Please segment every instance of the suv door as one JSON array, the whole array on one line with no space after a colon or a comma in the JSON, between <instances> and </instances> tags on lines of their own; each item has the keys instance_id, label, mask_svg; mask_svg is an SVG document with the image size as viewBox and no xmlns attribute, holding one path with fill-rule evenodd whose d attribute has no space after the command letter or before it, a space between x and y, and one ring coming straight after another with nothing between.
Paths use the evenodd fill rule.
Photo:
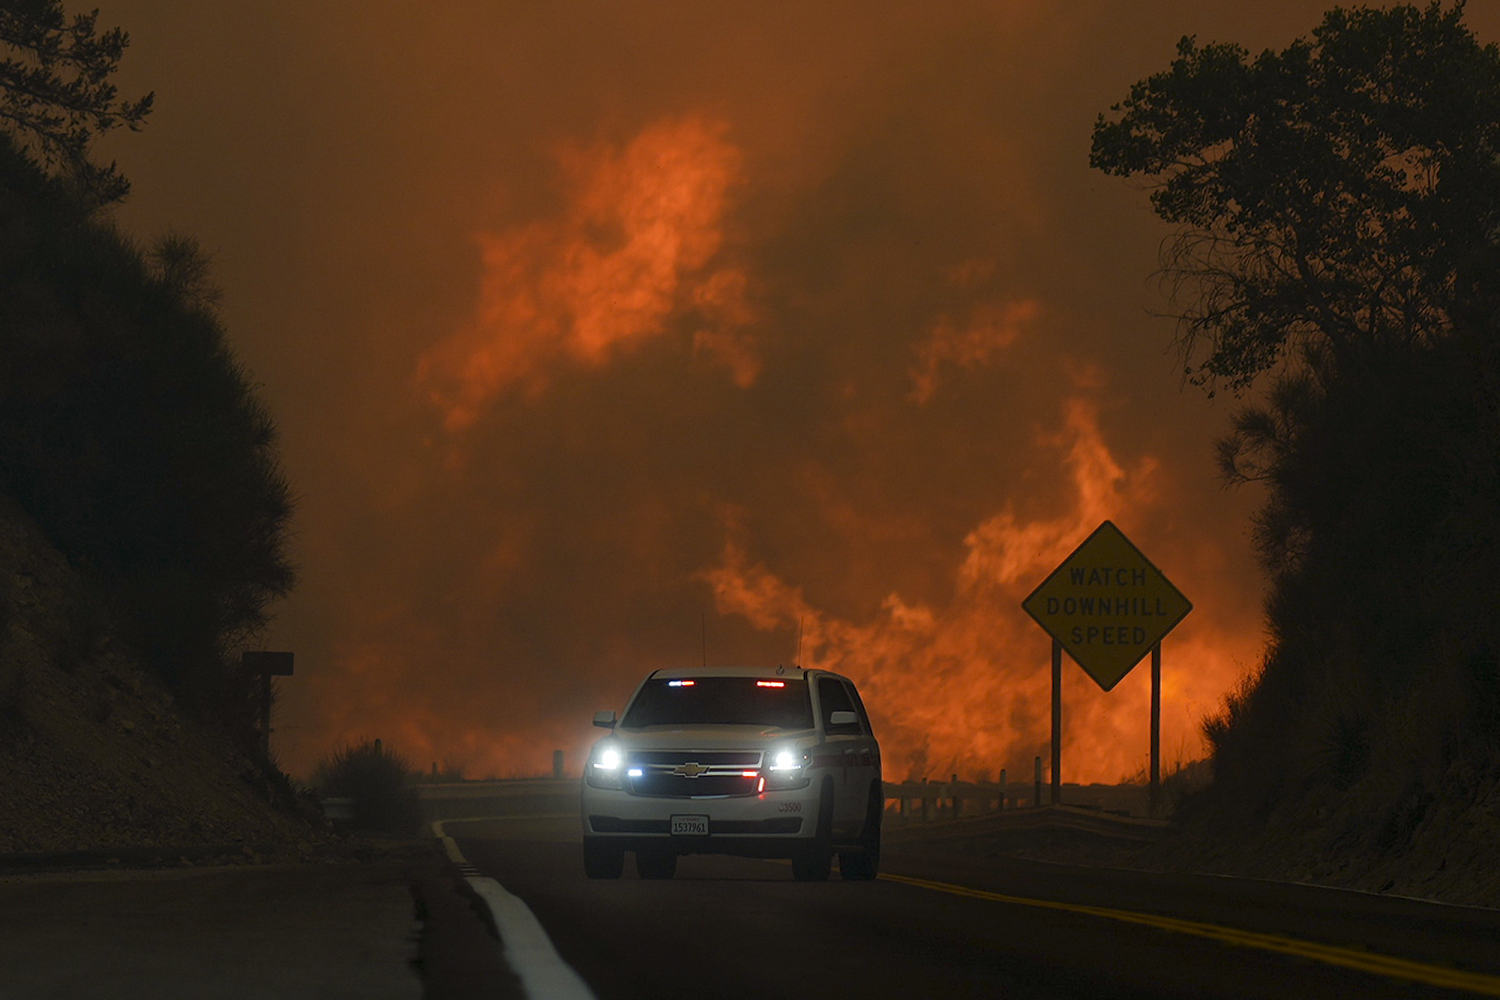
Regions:
<instances>
[{"instance_id":1,"label":"suv door","mask_svg":"<svg viewBox=\"0 0 1500 1000\"><path fill-rule=\"evenodd\" d=\"M817 682L820 721L825 734L825 753L837 759L837 765L830 769L834 780L834 803L833 833L836 840L847 840L858 836L863 825L869 779L869 766L864 762L870 759L873 743L853 695L840 677L820 676ZM832 716L835 711L854 712L857 718L856 722L833 725Z\"/></svg>"},{"instance_id":2,"label":"suv door","mask_svg":"<svg viewBox=\"0 0 1500 1000\"><path fill-rule=\"evenodd\" d=\"M863 819L867 816L868 802L868 789L874 784L880 801L878 808L884 809L884 802L880 750L860 695L852 682L844 681L860 722L862 736L855 759L851 762L850 770L858 814Z\"/></svg>"}]
</instances>

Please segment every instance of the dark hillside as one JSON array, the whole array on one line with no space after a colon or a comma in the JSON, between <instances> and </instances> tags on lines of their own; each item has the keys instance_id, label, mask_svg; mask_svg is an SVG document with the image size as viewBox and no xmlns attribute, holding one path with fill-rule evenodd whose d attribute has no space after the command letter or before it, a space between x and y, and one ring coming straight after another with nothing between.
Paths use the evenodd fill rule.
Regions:
<instances>
[{"instance_id":1,"label":"dark hillside","mask_svg":"<svg viewBox=\"0 0 1500 1000\"><path fill-rule=\"evenodd\" d=\"M1163 251L1163 271L1176 293L1180 343L1189 376L1210 390L1271 383L1262 400L1240 413L1219 454L1228 482L1261 484L1267 499L1255 522L1255 539L1270 585L1265 614L1270 641L1261 672L1205 728L1213 746L1214 784L1185 805L1189 828L1221 867L1495 901L1500 800L1500 431L1500 49L1469 31L1462 4L1331 9L1311 33L1278 53L1183 38L1171 68L1139 83L1096 124L1092 163L1110 173L1151 178L1153 208L1178 231Z\"/></svg>"},{"instance_id":2,"label":"dark hillside","mask_svg":"<svg viewBox=\"0 0 1500 1000\"><path fill-rule=\"evenodd\" d=\"M0 495L0 760L0 855L85 851L129 858L130 848L223 849L239 860L267 851L278 857L298 857L321 847L322 837L292 810L270 807L273 798L285 801L284 784L229 739L220 728L185 715L159 679L141 669L100 614L97 590L46 542L36 524L10 499Z\"/></svg>"},{"instance_id":3,"label":"dark hillside","mask_svg":"<svg viewBox=\"0 0 1500 1000\"><path fill-rule=\"evenodd\" d=\"M276 463L273 426L225 342L202 258L187 240L167 240L143 254L102 216L98 194L65 173L48 174L0 133L0 854L68 851L120 852L130 848L229 848L236 856L267 847L284 856L308 852L318 835L292 799L290 784L259 751L257 686L236 669L239 648L265 623L268 603L289 589L293 576L282 549L291 498Z\"/></svg>"},{"instance_id":4,"label":"dark hillside","mask_svg":"<svg viewBox=\"0 0 1500 1000\"><path fill-rule=\"evenodd\" d=\"M1500 390L1489 349L1456 338L1324 386L1310 375L1282 383L1276 407L1297 407L1295 440L1278 438L1269 451L1276 489L1259 519L1258 535L1272 581L1267 618L1272 640L1259 680L1207 725L1214 752L1215 784L1189 812L1232 857L1265 869L1281 864L1378 889L1398 886L1496 901L1500 887L1478 876L1492 868L1500 832L1500 617L1495 614L1495 567L1500 564Z\"/></svg>"},{"instance_id":5,"label":"dark hillside","mask_svg":"<svg viewBox=\"0 0 1500 1000\"><path fill-rule=\"evenodd\" d=\"M1267 615L1274 639L1259 686L1210 727L1219 777L1236 782L1247 808L1261 809L1301 787L1326 787L1355 798L1375 773L1410 787L1414 796L1461 760L1489 771L1500 762L1500 616L1495 616L1495 566L1500 563L1500 391L1489 350L1456 339L1403 355L1322 387L1309 375L1283 383L1279 407L1296 406L1300 434L1269 444L1275 490L1259 521L1259 541L1274 580Z\"/></svg>"},{"instance_id":6,"label":"dark hillside","mask_svg":"<svg viewBox=\"0 0 1500 1000\"><path fill-rule=\"evenodd\" d=\"M242 729L246 686L229 665L233 645L264 623L267 603L288 590L293 577L281 547L291 502L273 451L274 428L228 349L203 284L203 264L176 240L152 258L136 250L64 183L45 176L9 143L0 138L0 408L0 485L32 516L51 543L95 583L123 642L187 702Z\"/></svg>"}]
</instances>

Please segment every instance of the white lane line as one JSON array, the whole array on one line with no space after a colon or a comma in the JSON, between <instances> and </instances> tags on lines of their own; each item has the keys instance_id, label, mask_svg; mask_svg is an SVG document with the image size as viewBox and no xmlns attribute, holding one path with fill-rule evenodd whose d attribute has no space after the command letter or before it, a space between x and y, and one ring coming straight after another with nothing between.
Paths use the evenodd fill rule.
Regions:
<instances>
[{"instance_id":1,"label":"white lane line","mask_svg":"<svg viewBox=\"0 0 1500 1000\"><path fill-rule=\"evenodd\" d=\"M536 1000L595 1000L595 996L581 977L561 958L541 924L523 900L507 890L494 878L469 873L476 871L464 856L453 838L445 833L445 823L465 821L457 819L433 822L432 831L442 843L449 859L459 866L467 881L489 908L500 936L503 956L520 981L527 997Z\"/></svg>"}]
</instances>

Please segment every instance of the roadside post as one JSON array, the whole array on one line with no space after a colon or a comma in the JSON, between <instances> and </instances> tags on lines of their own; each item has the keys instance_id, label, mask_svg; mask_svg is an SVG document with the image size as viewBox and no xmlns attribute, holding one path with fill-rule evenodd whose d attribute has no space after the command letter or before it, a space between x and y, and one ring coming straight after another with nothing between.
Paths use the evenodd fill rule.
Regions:
<instances>
[{"instance_id":1,"label":"roadside post","mask_svg":"<svg viewBox=\"0 0 1500 1000\"><path fill-rule=\"evenodd\" d=\"M1160 722L1161 644L1159 640L1151 648L1151 711L1150 734L1150 796L1149 807L1153 817L1158 813L1160 792Z\"/></svg>"},{"instance_id":2,"label":"roadside post","mask_svg":"<svg viewBox=\"0 0 1500 1000\"><path fill-rule=\"evenodd\" d=\"M1191 603L1112 522L1105 520L1021 603L1024 609L1052 638L1052 684L1051 783L1053 804L1061 802L1061 659L1063 650L1107 693L1150 651L1152 662L1152 685L1150 711L1150 796L1153 815L1158 808L1160 777L1160 719L1161 641L1192 609Z\"/></svg>"},{"instance_id":3,"label":"roadside post","mask_svg":"<svg viewBox=\"0 0 1500 1000\"><path fill-rule=\"evenodd\" d=\"M245 651L242 655L242 668L246 673L260 676L260 715L262 751L269 756L271 728L272 676L293 676L293 652Z\"/></svg>"},{"instance_id":4,"label":"roadside post","mask_svg":"<svg viewBox=\"0 0 1500 1000\"><path fill-rule=\"evenodd\" d=\"M1062 645L1055 637L1051 647L1051 737L1050 756L1051 804L1056 805L1061 803L1061 736ZM1038 791L1038 804L1040 804L1040 795Z\"/></svg>"}]
</instances>

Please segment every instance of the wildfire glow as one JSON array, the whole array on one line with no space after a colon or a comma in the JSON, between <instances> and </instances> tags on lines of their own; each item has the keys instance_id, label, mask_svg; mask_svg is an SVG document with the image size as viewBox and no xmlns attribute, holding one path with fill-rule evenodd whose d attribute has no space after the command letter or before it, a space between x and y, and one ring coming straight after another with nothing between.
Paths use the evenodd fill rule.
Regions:
<instances>
[{"instance_id":1,"label":"wildfire glow","mask_svg":"<svg viewBox=\"0 0 1500 1000\"><path fill-rule=\"evenodd\" d=\"M1072 486L1072 507L1053 519L1025 520L1007 507L968 533L952 600L945 608L912 603L890 593L879 616L865 623L842 620L808 604L800 589L747 558L745 545L731 536L718 565L704 572L721 613L740 615L760 629L804 628L803 665L837 670L858 681L882 742L887 778L994 775L1005 766L1014 775L1036 755L1047 756L1050 710L1049 641L1018 607L1025 595L1101 521L1109 517L1128 525L1143 518L1159 503L1155 489L1156 463L1149 458L1126 470L1103 444L1095 408L1083 398L1069 402L1064 432L1039 442L1060 449ZM1106 696L1069 662L1064 685L1064 779L1111 782L1138 773L1146 764L1148 671L1136 671ZM1200 612L1164 642L1164 757L1167 765L1202 755L1199 716L1214 706L1256 654L1252 637L1232 636ZM1161 561L1165 571L1191 595L1195 581L1174 572L1169 552Z\"/></svg>"},{"instance_id":2,"label":"wildfire glow","mask_svg":"<svg viewBox=\"0 0 1500 1000\"><path fill-rule=\"evenodd\" d=\"M775 663L780 636L800 636L801 661L855 677L878 729L888 778L1025 774L1049 741L1048 639L1019 608L1024 596L1104 518L1116 521L1194 602L1197 609L1165 642L1164 762L1200 756L1199 723L1256 659L1258 640L1243 598L1255 585L1182 509L1182 441L1140 457L1133 416L1116 417L1130 371L1103 370L1098 337L1062 340L1061 329L1090 329L1090 317L1048 284L1048 273L983 244L952 250L973 221L896 205L857 149L828 176L808 165L772 182L749 169L774 159L737 118L733 132L717 111L657 118L619 141L570 144L554 152L554 187L508 177L534 211L478 235L477 287L450 333L402 355L400 379L415 378L424 450L394 448L359 480L383 516L333 521L322 555L357 582L332 594L326 674L298 677L299 697L316 706L317 723L279 735L308 764L330 747L379 736L420 769L458 765L468 777L550 774L557 749L574 775L595 738L590 712L620 705L647 670L713 662ZM1149 676L1137 669L1106 696L1069 662L1065 679L1064 779L1115 781L1145 767ZM451 436L435 447L426 429L435 413ZM914 228L885 230L860 221L890 217ZM719 648L712 612L729 621ZM977 219L1011 218L981 204Z\"/></svg>"},{"instance_id":3,"label":"wildfire glow","mask_svg":"<svg viewBox=\"0 0 1500 1000\"><path fill-rule=\"evenodd\" d=\"M993 357L1014 343L1025 327L1041 314L1040 304L1032 299L1002 304L986 303L976 308L962 322L946 315L941 317L931 326L925 339L917 346L917 363L911 371L912 387L910 398L921 405L927 403L937 391L940 369L945 364L963 367L973 367L989 363Z\"/></svg>"},{"instance_id":4,"label":"wildfire glow","mask_svg":"<svg viewBox=\"0 0 1500 1000\"><path fill-rule=\"evenodd\" d=\"M857 680L882 744L886 778L996 777L1003 767L1014 777L1029 775L1033 756L1048 757L1050 688L1047 638L1020 608L1020 602L1102 519L1116 520L1197 606L1164 644L1163 757L1166 767L1202 756L1201 722L1258 657L1258 636L1243 623L1219 620L1214 594L1234 585L1220 579L1222 557L1188 530L1181 539L1140 534L1134 526L1170 522L1170 498L1159 463L1150 456L1122 464L1105 442L1092 386L1084 378L1063 408L1062 427L1036 434L1037 462L1056 466L1068 487L1051 516L1027 517L1010 503L970 528L952 567L952 597L944 603L920 602L890 592L877 613L862 621L841 617L808 601L803 589L751 555L750 512L730 511L718 560L698 573L721 615L738 617L763 632L802 630L802 665L836 670ZM389 610L381 617L414 634L390 645L372 638L339 651L340 675L359 685L358 701L328 697L325 730L333 744L381 735L417 766L459 764L469 777L533 775L550 771L553 748L564 748L570 774L597 733L578 721L604 701L600 691L580 687L566 706L528 709L526 725L499 725L425 704L403 687L402 650L441 650L446 638ZM1106 695L1069 660L1065 660L1063 777L1069 782L1112 781L1142 773L1147 753L1149 670L1137 669ZM632 663L625 672L629 683L656 663ZM696 682L685 678L667 683L685 689Z\"/></svg>"},{"instance_id":5,"label":"wildfire glow","mask_svg":"<svg viewBox=\"0 0 1500 1000\"><path fill-rule=\"evenodd\" d=\"M741 156L720 123L693 117L661 121L647 128L621 148L605 145L559 153L568 199L562 213L499 233L479 235L482 269L477 307L471 322L422 356L417 377L452 432L472 426L490 400L511 389L542 390L558 365L602 366L617 352L667 332L675 322L686 324L695 351L726 367L736 385L749 386L759 374L759 362L745 328L753 318L744 270L723 261L724 221L732 188L740 181Z\"/></svg>"}]
</instances>

